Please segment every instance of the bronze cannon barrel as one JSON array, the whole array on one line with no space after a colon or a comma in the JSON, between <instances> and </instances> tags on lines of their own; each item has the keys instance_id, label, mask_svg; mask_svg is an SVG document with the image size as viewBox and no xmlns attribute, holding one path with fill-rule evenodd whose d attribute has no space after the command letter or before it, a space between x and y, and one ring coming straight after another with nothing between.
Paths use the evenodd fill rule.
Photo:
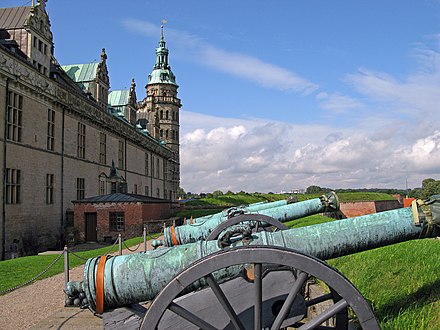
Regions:
<instances>
[{"instance_id":1,"label":"bronze cannon barrel","mask_svg":"<svg viewBox=\"0 0 440 330\"><path fill-rule=\"evenodd\" d=\"M258 214L270 217L278 221L283 222L301 218L310 215L326 212L337 211L339 208L339 201L337 196L333 191L321 196L321 197L295 203L279 202L275 202L259 205L249 208L253 214ZM231 214L218 213L210 218L206 216L202 222L196 219L196 223L179 226L178 227L172 226L164 229L164 246L171 246L184 244L206 239L212 231L224 221L228 219ZM240 213L249 213L248 208L234 210Z\"/></svg>"},{"instance_id":2,"label":"bronze cannon barrel","mask_svg":"<svg viewBox=\"0 0 440 330\"><path fill-rule=\"evenodd\" d=\"M416 205L412 207L399 209L305 227L275 232L261 232L253 234L249 245L265 245L285 247L297 250L324 260L354 253L421 237L429 237L435 234L433 218L439 225L440 209L440 200L430 204L426 214L426 205L421 207ZM197 242L135 254L111 257L97 257L88 260L85 267L83 282L69 282L65 290L68 295L81 290L86 294L90 307L94 310L101 312L108 308L118 307L138 302L151 300L181 271L197 260L220 250L216 241L197 241ZM228 276L234 276L241 270L234 268L230 268ZM233 244L238 246L243 243L239 241Z\"/></svg>"}]
</instances>

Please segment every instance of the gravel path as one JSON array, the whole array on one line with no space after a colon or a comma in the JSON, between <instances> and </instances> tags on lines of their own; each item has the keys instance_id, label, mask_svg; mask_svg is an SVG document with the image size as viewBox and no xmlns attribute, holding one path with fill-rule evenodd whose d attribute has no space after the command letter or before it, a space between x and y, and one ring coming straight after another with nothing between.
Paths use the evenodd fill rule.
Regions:
<instances>
[{"instance_id":1,"label":"gravel path","mask_svg":"<svg viewBox=\"0 0 440 330\"><path fill-rule=\"evenodd\" d=\"M16 290L6 295L0 296L0 329L5 330L14 329L28 329L57 312L64 310L65 297L63 292L64 284L64 272L52 277L38 281L28 286ZM69 277L70 281L81 281L83 277L84 264L70 270ZM123 250L123 255L133 253L127 250ZM148 250L151 250L151 241L148 241Z\"/></svg>"},{"instance_id":2,"label":"gravel path","mask_svg":"<svg viewBox=\"0 0 440 330\"><path fill-rule=\"evenodd\" d=\"M37 281L31 285L18 289L6 295L0 296L0 329L27 329L53 314L58 310L64 309L64 303L65 299L63 291L64 285L64 274L62 273L43 280ZM80 266L70 270L70 280L82 280L84 266Z\"/></svg>"}]
</instances>

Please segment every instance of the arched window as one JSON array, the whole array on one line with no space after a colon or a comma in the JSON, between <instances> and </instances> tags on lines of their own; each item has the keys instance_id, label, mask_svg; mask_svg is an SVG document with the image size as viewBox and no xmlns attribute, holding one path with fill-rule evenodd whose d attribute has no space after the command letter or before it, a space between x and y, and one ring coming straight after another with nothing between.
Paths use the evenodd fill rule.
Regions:
<instances>
[{"instance_id":1,"label":"arched window","mask_svg":"<svg viewBox=\"0 0 440 330\"><path fill-rule=\"evenodd\" d=\"M169 111L167 110L165 114L165 119L168 120L169 118Z\"/></svg>"},{"instance_id":2,"label":"arched window","mask_svg":"<svg viewBox=\"0 0 440 330\"><path fill-rule=\"evenodd\" d=\"M163 110L161 110L160 113L160 119L163 119Z\"/></svg>"}]
</instances>

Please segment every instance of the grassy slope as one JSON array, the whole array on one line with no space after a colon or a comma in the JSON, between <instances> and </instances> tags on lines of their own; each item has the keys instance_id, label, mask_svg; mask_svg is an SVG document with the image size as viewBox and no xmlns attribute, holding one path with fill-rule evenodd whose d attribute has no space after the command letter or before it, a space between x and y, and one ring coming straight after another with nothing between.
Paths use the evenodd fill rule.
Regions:
<instances>
[{"instance_id":1,"label":"grassy slope","mask_svg":"<svg viewBox=\"0 0 440 330\"><path fill-rule=\"evenodd\" d=\"M328 263L339 270L354 283L354 284L372 304L376 315L381 322L383 329L440 329L440 263L439 259L440 251L440 241L436 239L424 239L405 242L364 252L331 260Z\"/></svg>"},{"instance_id":2,"label":"grassy slope","mask_svg":"<svg viewBox=\"0 0 440 330\"><path fill-rule=\"evenodd\" d=\"M440 239L424 239L405 242L330 260L329 264L336 268L352 282L373 306L375 313L383 329L395 329L410 330L414 329L437 330L440 326L440 263L439 259L440 251ZM286 223L291 229L335 220L317 215Z\"/></svg>"},{"instance_id":3,"label":"grassy slope","mask_svg":"<svg viewBox=\"0 0 440 330\"><path fill-rule=\"evenodd\" d=\"M277 194L236 194L232 195L223 195L216 197L198 199L187 202L186 205L191 206L207 206L211 205L228 207L229 206L245 205L265 201L274 201L284 199L289 197L289 195ZM394 200L395 198L388 194L381 193L359 192L351 192L349 193L338 193L339 200L342 202L367 201L390 200ZM323 194L299 194L294 196L300 201L302 201L319 197Z\"/></svg>"}]
</instances>

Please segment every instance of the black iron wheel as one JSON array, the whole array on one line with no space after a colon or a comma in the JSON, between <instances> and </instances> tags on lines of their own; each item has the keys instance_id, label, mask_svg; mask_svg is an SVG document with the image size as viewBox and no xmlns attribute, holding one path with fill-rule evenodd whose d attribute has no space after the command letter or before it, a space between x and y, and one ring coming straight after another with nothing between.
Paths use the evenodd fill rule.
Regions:
<instances>
[{"instance_id":1,"label":"black iron wheel","mask_svg":"<svg viewBox=\"0 0 440 330\"><path fill-rule=\"evenodd\" d=\"M288 326L297 329L348 329L347 311L351 310L356 317L356 321L361 329L380 329L370 306L353 284L335 269L318 259L300 252L284 248L261 246L249 246L224 250L201 259L184 270L162 290L152 303L142 322L141 329L168 329L176 326L180 329L280 329ZM251 302L252 308L237 312L239 304L249 304L249 299L234 296L235 291L227 290L228 279L228 270L232 267L241 267L245 269L253 268L253 276L247 289L253 297ZM275 273L271 269L279 269L281 273L290 268L295 278L281 298L262 298L276 288L265 289L267 274ZM327 285L330 290L310 299L304 298L304 289L310 278L314 278ZM308 311L301 311L324 301L331 302L328 308L315 315L307 317ZM187 296L201 306L198 311L190 310L194 303L184 304ZM216 312L207 312L203 309L214 300L217 305ZM197 295L204 290L209 290L210 296L201 301L197 300ZM170 317L177 319L172 326L164 325ZM328 319L335 319L334 326L323 325ZM206 287L201 291L194 291L194 287ZM247 315L250 309L252 314L251 320ZM215 319L227 320L220 322Z\"/></svg>"}]
</instances>

